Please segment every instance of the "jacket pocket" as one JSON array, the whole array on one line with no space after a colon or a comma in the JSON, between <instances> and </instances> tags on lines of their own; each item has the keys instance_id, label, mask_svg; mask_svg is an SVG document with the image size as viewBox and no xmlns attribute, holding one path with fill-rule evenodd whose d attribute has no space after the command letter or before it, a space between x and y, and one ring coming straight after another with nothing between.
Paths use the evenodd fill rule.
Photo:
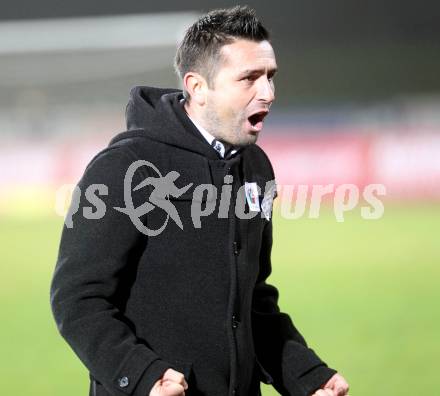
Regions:
<instances>
[{"instance_id":1,"label":"jacket pocket","mask_svg":"<svg viewBox=\"0 0 440 396\"><path fill-rule=\"evenodd\" d=\"M170 362L172 368L177 371L183 374L188 384L189 384L190 378L192 374L192 363L179 360L175 360L172 362Z\"/></svg>"},{"instance_id":2,"label":"jacket pocket","mask_svg":"<svg viewBox=\"0 0 440 396\"><path fill-rule=\"evenodd\" d=\"M192 368L192 363L178 360L174 360L174 362L170 364L171 368L183 374L190 388L190 379L193 371ZM90 385L89 396L110 396L110 394L99 381L97 381L90 373L89 375L90 381Z\"/></svg>"}]
</instances>

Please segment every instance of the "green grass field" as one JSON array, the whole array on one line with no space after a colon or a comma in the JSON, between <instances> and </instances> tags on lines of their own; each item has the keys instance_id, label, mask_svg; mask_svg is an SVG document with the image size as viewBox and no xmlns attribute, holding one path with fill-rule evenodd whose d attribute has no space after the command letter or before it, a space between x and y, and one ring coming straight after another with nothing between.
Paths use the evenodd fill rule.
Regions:
<instances>
[{"instance_id":1,"label":"green grass field","mask_svg":"<svg viewBox=\"0 0 440 396\"><path fill-rule=\"evenodd\" d=\"M275 240L271 281L280 288L280 307L291 314L293 321L320 356L344 375L351 383L351 396L387 395L394 396L434 395L439 393L438 358L440 351L440 317L438 305L440 301L440 207L432 205L425 208L418 206L386 206L384 218L377 220L364 220L357 214L350 215L344 223L337 223L330 211L324 211L319 219L284 220L275 218ZM49 285L54 267L62 221L59 217L28 221L3 218L0 223L1 261L0 309L2 313L1 340L1 394L19 396L73 396L88 395L88 373L58 333L49 307ZM264 396L277 395L271 388L264 386Z\"/></svg>"}]
</instances>

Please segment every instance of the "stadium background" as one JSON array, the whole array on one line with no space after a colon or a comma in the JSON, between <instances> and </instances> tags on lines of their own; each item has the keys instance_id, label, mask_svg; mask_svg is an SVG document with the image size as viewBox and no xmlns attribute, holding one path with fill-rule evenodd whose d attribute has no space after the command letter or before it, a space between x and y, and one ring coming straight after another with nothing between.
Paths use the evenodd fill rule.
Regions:
<instances>
[{"instance_id":1,"label":"stadium background","mask_svg":"<svg viewBox=\"0 0 440 396\"><path fill-rule=\"evenodd\" d=\"M382 1L359 2L314 0L290 2L249 1L272 32L280 70L276 80L277 98L260 142L272 158L280 184L356 184L361 190L369 183L383 183L386 189L384 217L367 221L360 216L361 203L345 214L345 222L337 222L333 210L333 195L328 196L317 219L308 218L308 212L296 219L283 219L276 207L272 282L280 288L282 309L288 312L313 348L331 365L339 369L351 384L351 395L409 395L438 393L439 319L440 209L440 28L437 22L440 12L438 2ZM0 173L1 313L1 393L7 395L87 395L87 372L57 332L49 307L49 288L63 219L55 213L55 191L65 183L75 183L93 154L105 145L113 134L124 129L124 109L130 87L134 85L178 86L171 65L175 45L184 27L205 10L236 3L224 1L148 2L124 1L58 3L47 0L28 4L20 1L3 4L0 19ZM264 386L264 396L275 395L272 389Z\"/></svg>"}]
</instances>

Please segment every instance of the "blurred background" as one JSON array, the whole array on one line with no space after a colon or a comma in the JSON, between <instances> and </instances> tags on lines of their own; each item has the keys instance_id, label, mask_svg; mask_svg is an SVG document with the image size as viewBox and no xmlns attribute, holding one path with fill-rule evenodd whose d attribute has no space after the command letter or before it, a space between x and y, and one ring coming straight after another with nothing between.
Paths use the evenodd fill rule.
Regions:
<instances>
[{"instance_id":1,"label":"blurred background","mask_svg":"<svg viewBox=\"0 0 440 396\"><path fill-rule=\"evenodd\" d=\"M248 1L272 33L279 69L275 82L277 98L259 142L272 159L280 186L355 184L361 193L369 184L384 184L387 195L378 197L384 204L384 216L370 221L361 216L362 200L344 214L344 222L336 220L333 193L328 194L317 218L310 218L308 201L304 213L291 220L280 215L280 204L275 209L275 240L271 281L280 289L280 308L289 313L309 343L329 365L338 369L351 384L351 395L393 395L438 394L438 385L440 268L440 9L438 1L372 0L365 2L313 0L288 1ZM2 4L0 16L0 229L1 256L0 281L2 394L59 396L87 395L88 373L58 333L50 311L49 286L55 263L63 218L57 214L56 193L64 184L77 182L90 158L107 144L112 136L125 129L124 111L130 88L135 85L179 87L171 65L176 45L185 28L206 10L237 4L229 1L139 2L134 0L97 2L78 1L66 3L44 0L33 3L18 1ZM271 388L263 386L264 396L276 395Z\"/></svg>"}]
</instances>

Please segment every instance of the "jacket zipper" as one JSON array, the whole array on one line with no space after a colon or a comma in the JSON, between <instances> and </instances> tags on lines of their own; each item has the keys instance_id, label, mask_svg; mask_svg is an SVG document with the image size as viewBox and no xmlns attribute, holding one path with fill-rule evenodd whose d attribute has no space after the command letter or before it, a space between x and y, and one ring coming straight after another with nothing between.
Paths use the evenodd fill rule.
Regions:
<instances>
[{"instance_id":1,"label":"jacket zipper","mask_svg":"<svg viewBox=\"0 0 440 396\"><path fill-rule=\"evenodd\" d=\"M238 364L237 337L236 332L239 322L238 279L237 267L239 250L240 248L237 239L237 235L235 213L235 207L231 204L230 217L230 221L231 221L229 230L230 234L230 241L232 250L232 254L230 284L230 297L229 306L231 311L228 321L229 330L232 334L231 335L231 371L229 395L233 396L237 396L237 374ZM237 182L234 177L231 198L231 202L235 202L237 194ZM230 167L228 170L228 174L232 174Z\"/></svg>"}]
</instances>

